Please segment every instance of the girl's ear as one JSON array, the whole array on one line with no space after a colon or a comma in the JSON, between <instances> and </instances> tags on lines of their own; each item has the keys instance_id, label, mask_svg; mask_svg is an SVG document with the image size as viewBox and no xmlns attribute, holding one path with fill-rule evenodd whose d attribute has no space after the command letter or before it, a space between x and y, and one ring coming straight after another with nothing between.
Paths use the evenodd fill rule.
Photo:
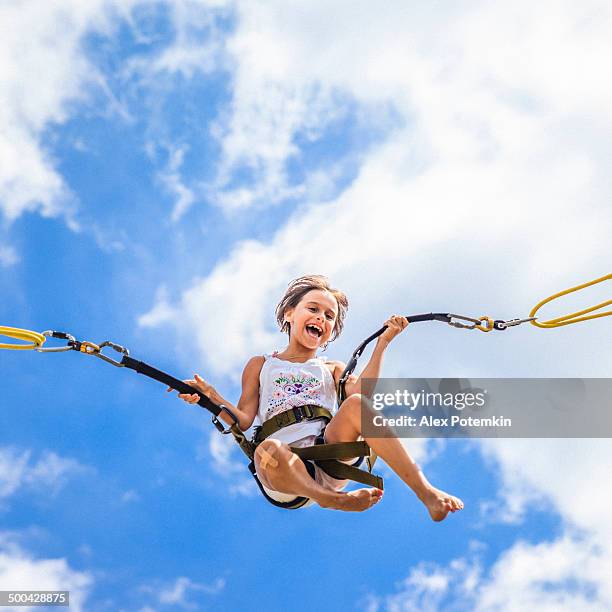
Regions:
<instances>
[{"instance_id":1,"label":"girl's ear","mask_svg":"<svg viewBox=\"0 0 612 612\"><path fill-rule=\"evenodd\" d=\"M289 323L291 322L291 318L293 314L294 310L294 308L289 308L285 311L284 316L284 321Z\"/></svg>"}]
</instances>

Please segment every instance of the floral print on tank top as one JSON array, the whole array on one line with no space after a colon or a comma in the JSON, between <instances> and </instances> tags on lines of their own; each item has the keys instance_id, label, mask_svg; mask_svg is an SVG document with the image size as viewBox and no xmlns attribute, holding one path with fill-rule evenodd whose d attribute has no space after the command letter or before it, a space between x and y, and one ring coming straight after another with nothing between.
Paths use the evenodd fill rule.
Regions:
<instances>
[{"instance_id":1,"label":"floral print on tank top","mask_svg":"<svg viewBox=\"0 0 612 612\"><path fill-rule=\"evenodd\" d=\"M266 412L269 417L293 407L309 404L315 404L320 403L322 383L319 379L307 373L299 372L282 374L273 380L273 388L269 396L268 408Z\"/></svg>"}]
</instances>

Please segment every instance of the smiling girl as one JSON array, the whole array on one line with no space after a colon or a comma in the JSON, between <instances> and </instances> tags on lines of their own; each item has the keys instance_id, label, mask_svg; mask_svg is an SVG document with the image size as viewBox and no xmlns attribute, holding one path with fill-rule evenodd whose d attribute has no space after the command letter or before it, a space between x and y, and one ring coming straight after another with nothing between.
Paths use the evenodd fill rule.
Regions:
<instances>
[{"instance_id":1,"label":"smiling girl","mask_svg":"<svg viewBox=\"0 0 612 612\"><path fill-rule=\"evenodd\" d=\"M377 378L380 373L383 355L390 342L409 325L406 318L394 315L385 322L387 329L379 338L368 363L359 377L351 376L346 383L346 398L338 408L336 389L346 364L317 356L317 351L338 337L342 330L349 302L343 292L331 287L324 276L310 275L298 278L290 283L276 310L277 321L282 331L288 333L289 345L282 351L251 358L245 367L242 377L242 392L238 405L234 406L198 375L186 382L218 404L226 406L237 416L240 428L245 432L257 418L262 425L279 414L314 405L327 409L333 416L327 425L321 418L303 419L273 432L259 443L255 452L256 477L263 494L276 505L295 508L316 503L323 507L348 511L364 511L380 501L383 492L375 487L343 492L349 481L332 478L311 461L304 461L291 451L290 447L312 446L318 439L327 443L350 442L361 439L361 407L363 399L359 392L361 378ZM433 521L441 521L450 513L464 508L461 500L433 487L397 438L367 438L366 442L415 493L427 508ZM179 394L180 398L189 403L196 403L199 399L198 394ZM220 417L231 425L232 419L223 412ZM345 460L352 464L359 459Z\"/></svg>"}]
</instances>

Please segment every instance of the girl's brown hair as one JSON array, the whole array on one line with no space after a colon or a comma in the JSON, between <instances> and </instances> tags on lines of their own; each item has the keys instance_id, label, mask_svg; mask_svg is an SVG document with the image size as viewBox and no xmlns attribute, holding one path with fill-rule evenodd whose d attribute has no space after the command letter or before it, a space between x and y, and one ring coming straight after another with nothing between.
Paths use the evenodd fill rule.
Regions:
<instances>
[{"instance_id":1,"label":"girl's brown hair","mask_svg":"<svg viewBox=\"0 0 612 612\"><path fill-rule=\"evenodd\" d=\"M289 309L295 308L306 294L312 290L320 290L327 291L333 295L336 300L338 307L338 312L330 341L334 340L339 336L342 331L346 314L348 307L348 300L345 294L341 291L331 287L327 278L321 275L307 275L298 278L290 282L286 291L283 297L276 307L276 319L281 331L290 334L290 324L284 318L285 312Z\"/></svg>"}]
</instances>

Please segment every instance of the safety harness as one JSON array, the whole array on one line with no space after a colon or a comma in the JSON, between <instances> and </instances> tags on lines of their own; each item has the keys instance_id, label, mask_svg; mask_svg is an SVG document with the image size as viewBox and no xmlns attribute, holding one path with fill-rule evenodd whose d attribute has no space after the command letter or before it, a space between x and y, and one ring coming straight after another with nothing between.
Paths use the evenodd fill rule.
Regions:
<instances>
[{"instance_id":1,"label":"safety harness","mask_svg":"<svg viewBox=\"0 0 612 612\"><path fill-rule=\"evenodd\" d=\"M0 343L0 349L35 350L39 352L60 352L74 350L83 354L93 355L117 367L125 367L158 381L184 394L192 394L194 389L182 381L143 362L130 357L128 349L107 340L99 345L86 341L80 341L68 333L55 331L38 332L10 327L0 326L0 336L7 336L22 343ZM271 418L255 429L253 439L249 440L239 426L237 417L228 407L215 404L205 394L200 394L199 405L213 414L212 422L221 433L232 435L250 461L249 468L262 492L270 502L277 506L292 509L301 507L308 502L308 498L299 497L288 503L277 502L267 495L256 475L254 463L254 456L257 445L274 433L285 427L304 421L322 420L326 426L333 416L323 407L309 404L288 410ZM383 479L371 473L376 456L365 441L327 444L322 434L315 445L301 448L290 447L292 451L303 460L309 473L314 478L314 465L318 466L329 475L338 479L347 479L383 489ZM611 273L597 279L557 293L538 303L525 319L495 320L486 316L475 318L448 313L429 313L406 316L410 323L437 320L457 328L476 329L485 332L496 330L501 331L528 322L540 328L553 328L612 315L612 309L594 314L592 313L612 304L611 299L583 310L545 321L536 321L535 313L545 304L559 297L591 286L612 279ZM359 358L368 344L382 334L387 327L383 326L359 345L353 354L340 378L337 393L339 404L346 399L345 384L355 369ZM56 347L42 347L47 338L66 340L67 345ZM102 352L106 346L122 354L122 361L116 361ZM225 428L218 418L223 411L234 421L231 426ZM349 465L340 460L358 457L359 462ZM357 468L367 458L368 472Z\"/></svg>"},{"instance_id":2,"label":"safety harness","mask_svg":"<svg viewBox=\"0 0 612 612\"><path fill-rule=\"evenodd\" d=\"M317 438L315 445L303 447L290 447L290 450L304 462L310 474L314 479L314 472L311 462L335 479L351 480L383 490L384 484L381 477L371 473L376 457L366 442L362 440L353 442L325 443L324 433ZM265 439L284 428L301 422L319 420L324 421L324 427L332 420L332 414L325 408L311 403L289 409L265 421L262 425L255 428L251 442L237 425L237 420L231 411L224 406L222 407L236 422L223 433L231 433L250 461L248 468L265 498L272 504L285 509L296 509L305 505L309 500L304 497L298 497L290 502L280 502L268 496L257 475L254 460L255 449ZM368 473L358 468L364 458L367 458ZM340 461L358 457L358 462L352 465Z\"/></svg>"}]
</instances>

